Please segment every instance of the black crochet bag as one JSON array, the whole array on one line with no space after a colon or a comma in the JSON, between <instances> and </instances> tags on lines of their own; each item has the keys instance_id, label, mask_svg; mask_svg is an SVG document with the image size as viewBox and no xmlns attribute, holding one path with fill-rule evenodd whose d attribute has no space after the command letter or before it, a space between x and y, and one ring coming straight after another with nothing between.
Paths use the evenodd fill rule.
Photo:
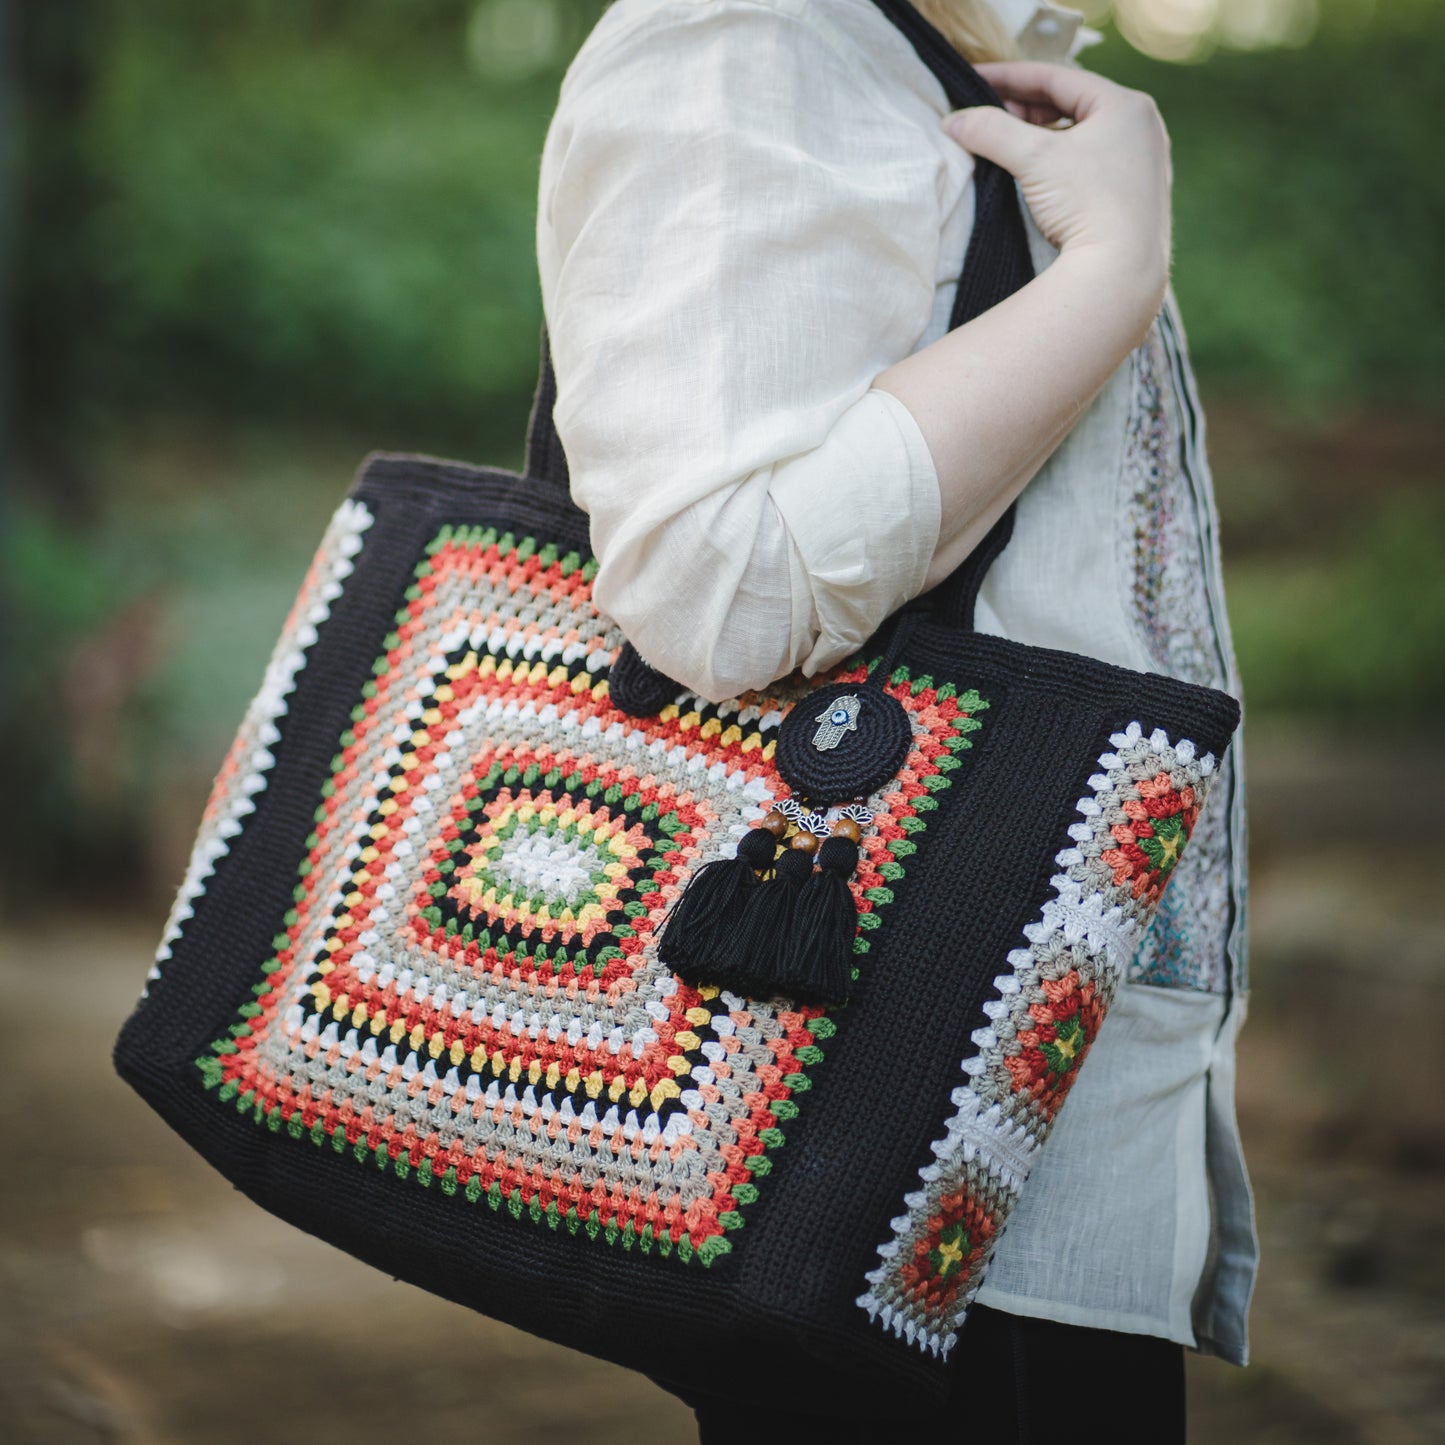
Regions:
<instances>
[{"instance_id":1,"label":"black crochet bag","mask_svg":"<svg viewBox=\"0 0 1445 1445\"><path fill-rule=\"evenodd\" d=\"M115 1046L116 1068L160 1114L237 1186L266 1208L386 1271L542 1336L686 1386L826 1400L831 1410L891 1396L902 1415L943 1398L955 1336L1011 1209L1205 802L1240 713L1224 693L972 632L973 604L986 569L1008 540L1011 513L948 584L907 608L822 684L797 679L715 706L650 671L592 605L587 521L569 499L546 348L524 475L394 455L369 459L321 543L256 699L218 776L152 978ZM1029 279L1028 250L1012 179L980 162L977 218L953 320L960 325ZM997 99L909 4L880 0L959 105Z\"/></svg>"}]
</instances>

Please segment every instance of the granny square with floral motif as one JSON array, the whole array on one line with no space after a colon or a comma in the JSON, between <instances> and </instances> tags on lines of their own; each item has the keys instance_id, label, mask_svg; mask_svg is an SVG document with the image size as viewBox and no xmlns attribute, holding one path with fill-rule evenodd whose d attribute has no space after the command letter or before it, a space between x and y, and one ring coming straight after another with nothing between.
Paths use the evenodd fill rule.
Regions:
<instances>
[{"instance_id":1,"label":"granny square with floral motif","mask_svg":"<svg viewBox=\"0 0 1445 1445\"><path fill-rule=\"evenodd\" d=\"M1012 950L983 1011L990 1021L971 1036L977 1051L963 1060L945 1133L932 1144L933 1161L920 1170L917 1189L908 1194L857 1303L880 1325L933 1355L948 1356L998 1237L1181 856L1218 771L1214 757L1134 722L1112 737L1077 811L1039 918L1024 929L1026 945Z\"/></svg>"}]
</instances>

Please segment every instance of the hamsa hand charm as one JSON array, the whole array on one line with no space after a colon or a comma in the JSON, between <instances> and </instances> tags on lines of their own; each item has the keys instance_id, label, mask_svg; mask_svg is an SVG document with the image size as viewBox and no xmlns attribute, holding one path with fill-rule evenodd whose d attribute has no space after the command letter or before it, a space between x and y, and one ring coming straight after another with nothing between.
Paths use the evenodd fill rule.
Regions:
<instances>
[{"instance_id":1,"label":"hamsa hand charm","mask_svg":"<svg viewBox=\"0 0 1445 1445\"><path fill-rule=\"evenodd\" d=\"M774 765L783 783L814 810L868 797L903 767L914 738L909 715L900 701L876 681L855 677L845 682L830 683L803 697L788 710L779 727Z\"/></svg>"},{"instance_id":2,"label":"hamsa hand charm","mask_svg":"<svg viewBox=\"0 0 1445 1445\"><path fill-rule=\"evenodd\" d=\"M857 732L862 700L854 693L836 698L813 719L820 724L812 740L813 747L821 752L836 748L848 732Z\"/></svg>"}]
</instances>

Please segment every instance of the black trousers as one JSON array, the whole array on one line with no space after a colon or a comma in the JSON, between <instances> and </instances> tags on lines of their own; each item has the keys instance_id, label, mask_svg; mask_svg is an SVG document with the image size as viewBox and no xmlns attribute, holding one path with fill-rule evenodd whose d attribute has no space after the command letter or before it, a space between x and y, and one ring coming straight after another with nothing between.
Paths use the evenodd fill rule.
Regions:
<instances>
[{"instance_id":1,"label":"black trousers","mask_svg":"<svg viewBox=\"0 0 1445 1445\"><path fill-rule=\"evenodd\" d=\"M954 1381L949 1402L927 1421L900 1421L881 1406L877 1415L830 1418L814 1407L792 1412L758 1409L754 1402L698 1393L656 1381L693 1408L698 1421L700 1445L749 1445L816 1440L832 1445L890 1445L902 1439L924 1445L1055 1445L1062 1440L1096 1439L1118 1445L1178 1445L1186 1439L1183 1347L1154 1337L1131 1335L1009 1315L976 1306L971 1311L954 1353Z\"/></svg>"}]
</instances>

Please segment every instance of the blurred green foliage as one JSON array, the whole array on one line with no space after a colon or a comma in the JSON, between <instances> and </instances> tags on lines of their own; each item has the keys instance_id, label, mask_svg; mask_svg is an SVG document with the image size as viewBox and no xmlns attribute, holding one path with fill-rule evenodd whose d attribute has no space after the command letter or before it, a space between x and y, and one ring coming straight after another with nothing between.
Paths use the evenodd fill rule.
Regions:
<instances>
[{"instance_id":1,"label":"blurred green foliage","mask_svg":"<svg viewBox=\"0 0 1445 1445\"><path fill-rule=\"evenodd\" d=\"M536 167L560 66L509 83L477 74L464 41L471 5L447 0L398 7L383 0L242 0L220 8L163 0L64 4L86 47L83 87L66 122L68 157L40 136L31 183L71 190L67 235L31 228L21 254L21 293L31 334L70 312L77 277L86 287L86 313L66 343L90 403L109 410L184 405L283 419L336 415L396 434L483 444L489 401L523 396L532 380L539 313L532 248ZM1426 106L1445 59L1445 9L1431 0L1393 0L1367 14L1359 0L1327 0L1318 32L1307 48L1213 55L1206 65L1174 66L1148 60L1116 38L1088 53L1091 66L1157 94L1174 136L1178 226L1177 285L1203 377L1269 389L1294 402L1324 404L1346 397L1432 397L1445 370L1445 286L1437 256L1445 189ZM573 3L558 65L601 7Z\"/></svg>"},{"instance_id":2,"label":"blurred green foliage","mask_svg":"<svg viewBox=\"0 0 1445 1445\"><path fill-rule=\"evenodd\" d=\"M1106 75L1155 94L1170 130L1175 178L1175 281L1201 379L1217 390L1256 390L1321 413L1346 401L1437 402L1445 379L1445 276L1438 259L1445 216L1445 171L1435 153L1430 99L1445 71L1445 7L1432 0L1324 0L1318 32L1305 47L1244 53L1219 50L1200 65L1164 65L1115 42L1089 53L1091 64Z\"/></svg>"},{"instance_id":3,"label":"blurred green foliage","mask_svg":"<svg viewBox=\"0 0 1445 1445\"><path fill-rule=\"evenodd\" d=\"M532 255L536 166L558 77L555 70L514 85L482 80L469 66L463 35L470 7L448 0L406 5L253 0L215 8L152 0L137 4L74 4L68 26L84 18L93 28L82 63L83 91L65 117L69 150L58 155L53 136L37 135L29 181L37 192L63 185L70 194L67 235L30 227L21 254L22 321L31 335L42 332L84 277L88 312L67 339L67 375L83 379L86 401L108 412L199 406L255 419L296 420L328 415L421 437L485 438L487 402L526 393L532 377L540 314ZM43 395L43 402L72 409L75 395ZM586 7L571 7L581 35Z\"/></svg>"},{"instance_id":4,"label":"blurred green foliage","mask_svg":"<svg viewBox=\"0 0 1445 1445\"><path fill-rule=\"evenodd\" d=\"M1373 727L1384 732L1403 719L1437 719L1445 697L1445 567L1442 563L1442 541L1445 537L1445 497L1408 494L1391 501L1318 554L1254 555L1229 567L1229 607L1249 712L1312 711L1324 717L1369 716Z\"/></svg>"},{"instance_id":5,"label":"blurred green foliage","mask_svg":"<svg viewBox=\"0 0 1445 1445\"><path fill-rule=\"evenodd\" d=\"M564 62L603 9L602 0L555 0L552 54L526 66L500 64L473 0L256 0L49 0L18 9L18 229L12 325L21 366L16 410L20 482L7 539L9 714L5 744L38 827L9 879L100 861L96 876L124 877L123 850L169 824L144 811L175 794L188 832L195 791L217 762L348 468L369 447L418 449L510 464L518 460L541 322L533 249L536 166ZM1157 95L1174 139L1177 289L1211 412L1236 406L1318 428L1432 406L1445 380L1445 284L1437 258L1445 198L1429 104L1445 58L1445 8L1430 0L1325 0L1310 44L1173 66L1145 58L1115 36L1086 56L1090 66ZM1251 709L1328 711L1389 702L1391 718L1427 718L1445 704L1445 586L1439 561L1445 513L1417 488L1378 470L1316 496L1303 469L1282 461L1284 500L1267 527L1251 525L1253 477L1217 466L1231 552L1231 606Z\"/></svg>"}]
</instances>

